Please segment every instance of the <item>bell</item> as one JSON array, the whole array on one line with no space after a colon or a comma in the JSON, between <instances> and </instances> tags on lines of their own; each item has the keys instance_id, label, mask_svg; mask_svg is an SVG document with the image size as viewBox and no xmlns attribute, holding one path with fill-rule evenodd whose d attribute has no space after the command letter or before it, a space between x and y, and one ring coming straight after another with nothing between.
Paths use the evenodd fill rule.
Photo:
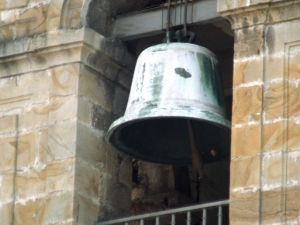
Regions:
<instances>
[{"instance_id":1,"label":"bell","mask_svg":"<svg viewBox=\"0 0 300 225\"><path fill-rule=\"evenodd\" d=\"M211 162L229 156L230 148L230 123L226 118L225 107L219 75L218 62L215 55L207 49L194 44L184 43L167 43L150 47L143 51L139 57L137 62L125 115L114 122L110 127L106 137L108 143L118 151L126 154L134 158L158 163L184 165L191 164L191 150L187 120L191 119L198 148L202 155L204 163Z\"/></svg>"}]
</instances>

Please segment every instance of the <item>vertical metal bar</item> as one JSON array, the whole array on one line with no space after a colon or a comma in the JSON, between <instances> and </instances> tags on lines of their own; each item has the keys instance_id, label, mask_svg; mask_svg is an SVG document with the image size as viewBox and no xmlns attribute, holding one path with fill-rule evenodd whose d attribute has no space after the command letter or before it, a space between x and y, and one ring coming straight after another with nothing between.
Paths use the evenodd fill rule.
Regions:
<instances>
[{"instance_id":1,"label":"vertical metal bar","mask_svg":"<svg viewBox=\"0 0 300 225\"><path fill-rule=\"evenodd\" d=\"M202 225L207 225L207 212L205 207L203 210L202 221Z\"/></svg>"},{"instance_id":2,"label":"vertical metal bar","mask_svg":"<svg viewBox=\"0 0 300 225\"><path fill-rule=\"evenodd\" d=\"M129 225L128 221L127 223L126 221L125 225Z\"/></svg>"},{"instance_id":3,"label":"vertical metal bar","mask_svg":"<svg viewBox=\"0 0 300 225\"><path fill-rule=\"evenodd\" d=\"M222 225L222 206L219 206L218 209L218 225Z\"/></svg>"},{"instance_id":4,"label":"vertical metal bar","mask_svg":"<svg viewBox=\"0 0 300 225\"><path fill-rule=\"evenodd\" d=\"M141 219L140 221L140 225L144 225L144 219Z\"/></svg>"},{"instance_id":5,"label":"vertical metal bar","mask_svg":"<svg viewBox=\"0 0 300 225\"><path fill-rule=\"evenodd\" d=\"M176 223L175 214L172 214L171 221L171 225L175 225Z\"/></svg>"},{"instance_id":6,"label":"vertical metal bar","mask_svg":"<svg viewBox=\"0 0 300 225\"><path fill-rule=\"evenodd\" d=\"M188 211L187 214L187 225L191 225L191 211Z\"/></svg>"},{"instance_id":7,"label":"vertical metal bar","mask_svg":"<svg viewBox=\"0 0 300 225\"><path fill-rule=\"evenodd\" d=\"M157 215L156 220L156 225L160 225L160 219Z\"/></svg>"}]
</instances>

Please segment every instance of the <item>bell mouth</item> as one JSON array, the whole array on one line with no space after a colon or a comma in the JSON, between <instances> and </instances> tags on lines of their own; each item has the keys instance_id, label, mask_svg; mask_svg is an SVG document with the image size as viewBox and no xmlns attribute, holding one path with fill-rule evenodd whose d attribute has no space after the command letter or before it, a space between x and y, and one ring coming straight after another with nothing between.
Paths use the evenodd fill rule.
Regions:
<instances>
[{"instance_id":1,"label":"bell mouth","mask_svg":"<svg viewBox=\"0 0 300 225\"><path fill-rule=\"evenodd\" d=\"M218 115L206 111L174 110L163 113L161 109L156 111L146 112L142 115L131 114L127 114L114 122L109 129L105 140L116 150L121 153L128 155L133 158L157 163L179 165L187 165L192 163L191 158L191 149L187 124L187 120L191 120L193 125L198 149L202 153L203 161L207 163L219 160L230 156L230 129L231 125L229 121Z\"/></svg>"}]
</instances>

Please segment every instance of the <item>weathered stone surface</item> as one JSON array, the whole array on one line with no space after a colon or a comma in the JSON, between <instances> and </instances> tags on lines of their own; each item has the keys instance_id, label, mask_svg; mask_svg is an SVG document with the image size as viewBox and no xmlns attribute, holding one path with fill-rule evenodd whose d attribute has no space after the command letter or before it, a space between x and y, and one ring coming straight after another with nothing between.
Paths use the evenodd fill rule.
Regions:
<instances>
[{"instance_id":1,"label":"weathered stone surface","mask_svg":"<svg viewBox=\"0 0 300 225\"><path fill-rule=\"evenodd\" d=\"M0 129L1 133L8 133L15 132L16 129L18 124L17 125L18 121L18 120L17 116L8 116L0 118Z\"/></svg>"},{"instance_id":2,"label":"weathered stone surface","mask_svg":"<svg viewBox=\"0 0 300 225\"><path fill-rule=\"evenodd\" d=\"M230 184L231 194L239 194L241 198L243 194L250 192L257 192L260 186L260 175L262 171L261 172L260 165L261 163L260 156L256 155L253 156L249 156L241 158L231 160L230 177Z\"/></svg>"},{"instance_id":3,"label":"weathered stone surface","mask_svg":"<svg viewBox=\"0 0 300 225\"><path fill-rule=\"evenodd\" d=\"M285 127L283 120L278 122L274 123L268 123L263 125L262 129L263 135L262 142L262 146L264 151L277 151L281 150L284 143L283 140L283 138Z\"/></svg>"},{"instance_id":4,"label":"weathered stone surface","mask_svg":"<svg viewBox=\"0 0 300 225\"><path fill-rule=\"evenodd\" d=\"M110 126L117 118L113 113L107 111L101 107L96 105L93 105L92 110L92 124L95 128L104 132L105 133L107 132ZM124 111L123 109L122 114Z\"/></svg>"},{"instance_id":5,"label":"weathered stone surface","mask_svg":"<svg viewBox=\"0 0 300 225\"><path fill-rule=\"evenodd\" d=\"M300 153L298 149L297 151L289 152L287 154L286 164L287 166L286 178L287 186L290 188L300 188L298 187L299 185L300 176L299 167L300 167L299 163L300 157Z\"/></svg>"},{"instance_id":6,"label":"weathered stone surface","mask_svg":"<svg viewBox=\"0 0 300 225\"><path fill-rule=\"evenodd\" d=\"M261 126L259 123L258 125L254 125L238 127L233 127L232 130L231 154L232 159L233 158L241 156L253 155L259 153L261 150Z\"/></svg>"},{"instance_id":7,"label":"weathered stone surface","mask_svg":"<svg viewBox=\"0 0 300 225\"><path fill-rule=\"evenodd\" d=\"M53 160L65 159L67 158L74 157L76 153L76 124L77 123L75 121L67 122L56 124L50 125L47 132L48 134L48 145L47 147L49 155L47 156L50 157L52 161Z\"/></svg>"},{"instance_id":8,"label":"weathered stone surface","mask_svg":"<svg viewBox=\"0 0 300 225\"><path fill-rule=\"evenodd\" d=\"M239 61L236 62L234 66L234 74L236 74L236 76L234 76L233 83L233 87L237 87L253 83L262 83L263 77L262 78L263 64L263 60L260 56L255 59L247 59Z\"/></svg>"},{"instance_id":9,"label":"weathered stone surface","mask_svg":"<svg viewBox=\"0 0 300 225\"><path fill-rule=\"evenodd\" d=\"M76 173L77 175L75 180L76 184L76 191L82 195L89 198L96 202L97 202L98 196L100 195L100 191L104 191L100 189L100 183L104 181L101 180L101 172L104 170L96 166L83 159L78 157L76 160Z\"/></svg>"},{"instance_id":10,"label":"weathered stone surface","mask_svg":"<svg viewBox=\"0 0 300 225\"><path fill-rule=\"evenodd\" d=\"M286 82L276 81L278 82L270 83L265 83L264 98L263 106L264 110L264 119L267 121L271 121L277 119L283 118L285 113L283 110L285 103L285 97L284 92L286 84Z\"/></svg>"},{"instance_id":11,"label":"weathered stone surface","mask_svg":"<svg viewBox=\"0 0 300 225\"><path fill-rule=\"evenodd\" d=\"M1 219L1 222L4 224L12 224L13 218L13 203L5 203L1 205L0 215Z\"/></svg>"},{"instance_id":12,"label":"weathered stone surface","mask_svg":"<svg viewBox=\"0 0 300 225\"><path fill-rule=\"evenodd\" d=\"M231 193L230 196L230 224L238 225L243 224L248 225L252 225L256 223L259 219L260 200L260 196L258 191L251 191L240 194L238 193Z\"/></svg>"},{"instance_id":13,"label":"weathered stone surface","mask_svg":"<svg viewBox=\"0 0 300 225\"><path fill-rule=\"evenodd\" d=\"M285 223L296 224L300 222L299 217L299 209L300 205L299 198L300 193L299 192L299 187L289 187L291 188L287 188L286 195L286 205L285 212L284 216L285 216L287 222Z\"/></svg>"},{"instance_id":14,"label":"weathered stone surface","mask_svg":"<svg viewBox=\"0 0 300 225\"><path fill-rule=\"evenodd\" d=\"M10 172L4 171L6 172L1 171L0 174L0 195L1 207L5 208L9 206L4 206L5 204L9 204L13 202L14 200L14 185L15 173L11 171ZM11 217L8 215L4 216L3 214L3 218L7 217ZM2 210L0 210L0 213L4 211Z\"/></svg>"},{"instance_id":15,"label":"weathered stone surface","mask_svg":"<svg viewBox=\"0 0 300 225\"><path fill-rule=\"evenodd\" d=\"M78 121L79 121L86 124L91 124L92 112L92 104L88 99L83 96L78 96Z\"/></svg>"},{"instance_id":16,"label":"weathered stone surface","mask_svg":"<svg viewBox=\"0 0 300 225\"><path fill-rule=\"evenodd\" d=\"M261 174L261 179L262 191L265 192L272 191L276 189L280 189L282 185L282 179L283 173L282 175L283 168L283 164L282 159L283 155L281 151L278 151L274 152L269 152L263 153L262 157Z\"/></svg>"},{"instance_id":17,"label":"weathered stone surface","mask_svg":"<svg viewBox=\"0 0 300 225\"><path fill-rule=\"evenodd\" d=\"M261 201L260 205L261 211L261 215L260 215L262 219L264 224L272 224L277 223L282 220L281 214L283 209L282 208L282 195L281 188L279 188L275 190L270 190L261 193Z\"/></svg>"},{"instance_id":18,"label":"weathered stone surface","mask_svg":"<svg viewBox=\"0 0 300 225\"><path fill-rule=\"evenodd\" d=\"M296 85L289 83L288 90L288 96L289 96L287 100L287 104L288 110L287 108L287 113L289 117L299 117L300 115L300 105L299 101L300 95L300 90L297 83Z\"/></svg>"},{"instance_id":19,"label":"weathered stone surface","mask_svg":"<svg viewBox=\"0 0 300 225\"><path fill-rule=\"evenodd\" d=\"M248 87L243 87L234 89L233 102L232 111L234 116L232 118L233 125L242 123L243 124L250 122L257 122L261 120L262 102L262 85L251 85Z\"/></svg>"},{"instance_id":20,"label":"weathered stone surface","mask_svg":"<svg viewBox=\"0 0 300 225\"><path fill-rule=\"evenodd\" d=\"M22 224L27 221L31 224L54 224L62 222L68 222L68 220L72 220L73 206L72 194L67 192L65 193L56 193L49 195L44 198L37 198L33 200L29 200L22 204L16 204L15 215L15 224Z\"/></svg>"},{"instance_id":21,"label":"weathered stone surface","mask_svg":"<svg viewBox=\"0 0 300 225\"><path fill-rule=\"evenodd\" d=\"M264 26L256 26L252 27L247 27L235 31L235 38L234 51L235 49L234 55L235 59L242 59L245 57L253 57L253 59L260 60L263 52L264 44ZM247 21L244 22L247 24Z\"/></svg>"}]
</instances>

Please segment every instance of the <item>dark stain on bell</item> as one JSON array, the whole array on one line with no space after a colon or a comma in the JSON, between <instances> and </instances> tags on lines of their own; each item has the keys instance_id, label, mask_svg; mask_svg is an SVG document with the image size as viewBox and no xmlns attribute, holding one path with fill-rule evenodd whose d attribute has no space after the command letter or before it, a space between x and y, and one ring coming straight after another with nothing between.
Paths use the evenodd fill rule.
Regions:
<instances>
[{"instance_id":1,"label":"dark stain on bell","mask_svg":"<svg viewBox=\"0 0 300 225\"><path fill-rule=\"evenodd\" d=\"M190 78L192 76L188 71L183 68L175 68L175 73L179 75L184 78Z\"/></svg>"}]
</instances>

